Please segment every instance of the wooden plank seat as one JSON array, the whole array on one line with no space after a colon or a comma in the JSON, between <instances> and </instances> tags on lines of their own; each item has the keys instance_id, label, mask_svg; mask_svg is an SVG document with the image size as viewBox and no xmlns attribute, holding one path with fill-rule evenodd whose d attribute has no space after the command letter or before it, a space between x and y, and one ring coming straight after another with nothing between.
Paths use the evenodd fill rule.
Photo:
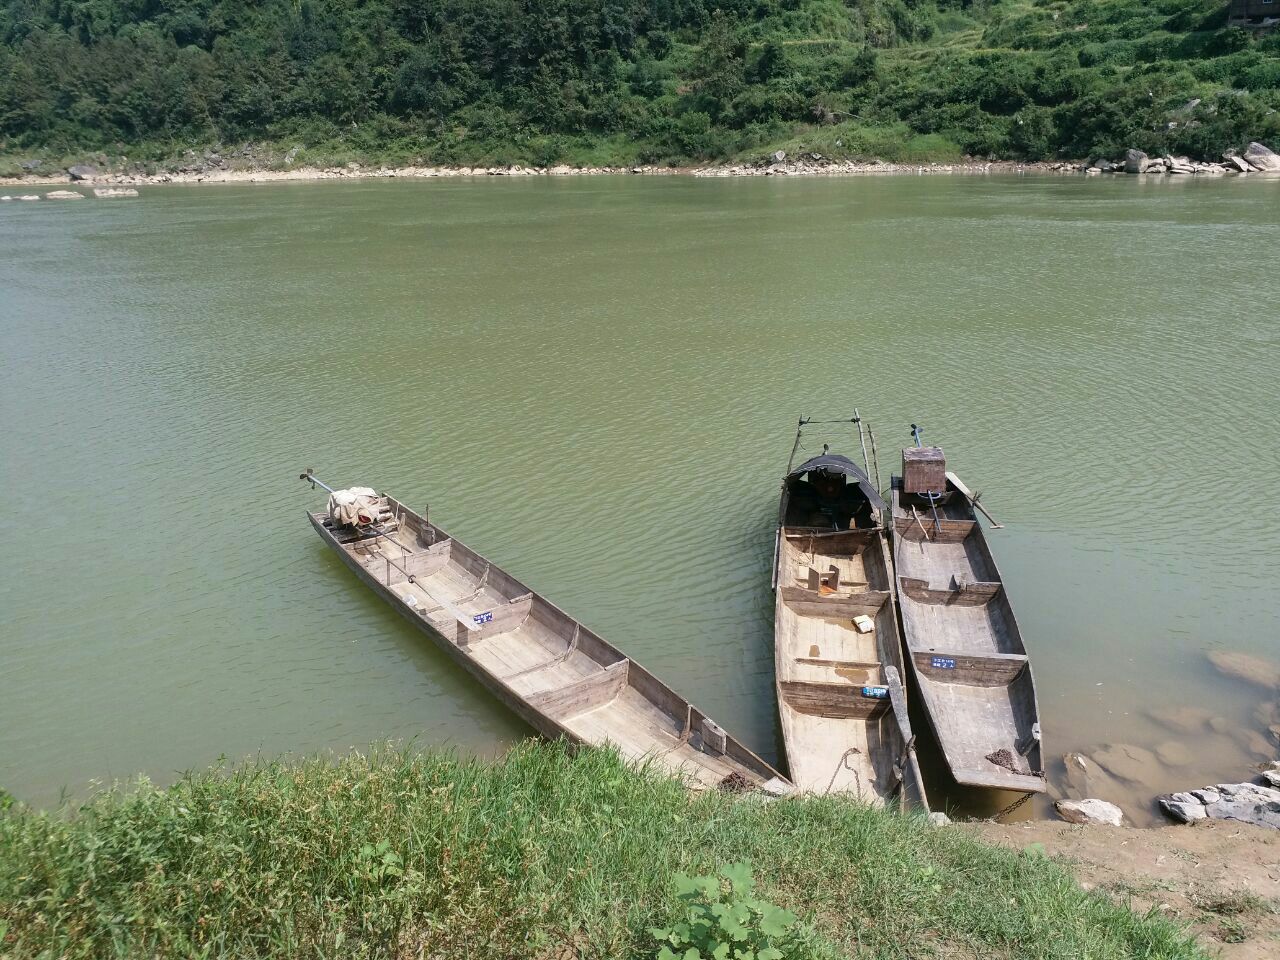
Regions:
<instances>
[{"instance_id":1,"label":"wooden plank seat","mask_svg":"<svg viewBox=\"0 0 1280 960\"><path fill-rule=\"evenodd\" d=\"M912 655L914 666L924 678L945 683L988 687L1009 686L1027 668L1028 658L1025 654L1010 654L994 653L978 655L966 653L938 651L914 651Z\"/></svg>"},{"instance_id":2,"label":"wooden plank seat","mask_svg":"<svg viewBox=\"0 0 1280 960\"><path fill-rule=\"evenodd\" d=\"M875 616L889 600L890 595L888 591L865 590L840 592L825 594L802 587L781 587L779 592L782 602L802 616L814 616L831 619L852 619L858 616Z\"/></svg>"},{"instance_id":3,"label":"wooden plank seat","mask_svg":"<svg viewBox=\"0 0 1280 960\"><path fill-rule=\"evenodd\" d=\"M585 678L558 688L531 695L527 698L530 704L551 718L563 722L611 703L619 696L627 682L629 661L623 660L608 666Z\"/></svg>"},{"instance_id":4,"label":"wooden plank seat","mask_svg":"<svg viewBox=\"0 0 1280 960\"><path fill-rule=\"evenodd\" d=\"M845 681L836 683L801 680L784 680L779 683L780 692L786 704L801 714L835 718L862 719L877 717L889 708L888 689L882 684L856 684Z\"/></svg>"},{"instance_id":5,"label":"wooden plank seat","mask_svg":"<svg viewBox=\"0 0 1280 960\"><path fill-rule=\"evenodd\" d=\"M933 587L927 580L909 577L899 577L900 590L911 600L927 604L962 605L967 606L983 606L1000 596L1003 590L1003 583L988 581L965 582L958 579L953 575L947 588L942 589Z\"/></svg>"}]
</instances>

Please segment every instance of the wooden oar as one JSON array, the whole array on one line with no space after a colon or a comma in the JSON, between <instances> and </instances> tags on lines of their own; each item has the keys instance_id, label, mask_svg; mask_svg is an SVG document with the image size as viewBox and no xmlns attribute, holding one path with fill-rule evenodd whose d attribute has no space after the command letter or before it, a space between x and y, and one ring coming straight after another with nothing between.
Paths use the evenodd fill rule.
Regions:
<instances>
[{"instance_id":1,"label":"wooden oar","mask_svg":"<svg viewBox=\"0 0 1280 960\"><path fill-rule=\"evenodd\" d=\"M953 472L945 472L945 477L957 491L961 493L967 500L989 520L994 528L1004 527L984 508L967 487Z\"/></svg>"}]
</instances>

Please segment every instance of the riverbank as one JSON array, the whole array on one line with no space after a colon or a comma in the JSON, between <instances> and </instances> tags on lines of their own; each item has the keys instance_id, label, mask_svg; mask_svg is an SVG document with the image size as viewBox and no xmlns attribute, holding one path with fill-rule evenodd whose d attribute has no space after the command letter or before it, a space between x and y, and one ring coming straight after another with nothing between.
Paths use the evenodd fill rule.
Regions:
<instances>
[{"instance_id":1,"label":"riverbank","mask_svg":"<svg viewBox=\"0 0 1280 960\"><path fill-rule=\"evenodd\" d=\"M1084 887L1109 895L1141 914L1163 916L1189 925L1199 939L1223 960L1261 960L1275 956L1280 944L1280 832L1231 821L1202 822L1193 827L1173 826L1156 829L1074 825L1049 820L1010 824L979 822L956 827L985 841L1018 850L1037 848L1068 866Z\"/></svg>"},{"instance_id":2,"label":"riverbank","mask_svg":"<svg viewBox=\"0 0 1280 960\"><path fill-rule=\"evenodd\" d=\"M637 773L611 754L527 741L493 764L387 751L330 762L263 763L187 776L165 791L141 785L127 792L104 793L73 813L48 815L15 806L0 816L0 936L5 956L188 955L213 947L223 954L397 956L648 957L657 951L648 927L668 925L681 911L673 880L677 873L708 873L727 864L749 860L759 881L759 896L800 915L801 945L789 956L896 955L1195 958L1205 956L1176 923L1156 913L1138 915L1099 890L1086 890L1036 846L1023 851L982 842L971 832L866 808L844 799L815 797L768 802L752 795L688 794L678 782Z\"/></svg>"},{"instance_id":3,"label":"riverbank","mask_svg":"<svg viewBox=\"0 0 1280 960\"><path fill-rule=\"evenodd\" d=\"M1056 161L1052 163L1017 163L1013 161L964 161L960 163L899 164L886 161L833 161L793 160L759 164L720 164L712 166L509 166L324 166L305 166L295 169L210 169L151 174L112 173L37 177L0 177L0 187L29 188L64 186L100 188L158 186L162 184L277 183L323 180L422 179L494 177L615 177L634 174L643 177L864 177L868 175L1039 175L1043 177L1124 172L1123 167L1106 163L1105 167L1084 161ZM1216 164L1196 164L1187 169L1162 170L1143 175L1246 175L1241 171ZM1248 175L1269 175L1260 171Z\"/></svg>"},{"instance_id":4,"label":"riverbank","mask_svg":"<svg viewBox=\"0 0 1280 960\"><path fill-rule=\"evenodd\" d=\"M367 166L355 163L339 167L302 167L287 169L250 167L181 169L150 174L111 172L87 174L77 179L65 173L0 178L0 186L33 187L81 183L85 185L137 186L166 184L229 183L380 179L425 179L463 177L550 177L628 175L663 176L677 175L692 176L929 174L1058 173L1067 171L1058 164L974 161L954 163L905 164L880 161L862 162L846 161L821 165L799 162L758 165L723 165L684 167L654 166L571 166L533 167L515 165L506 167Z\"/></svg>"}]
</instances>

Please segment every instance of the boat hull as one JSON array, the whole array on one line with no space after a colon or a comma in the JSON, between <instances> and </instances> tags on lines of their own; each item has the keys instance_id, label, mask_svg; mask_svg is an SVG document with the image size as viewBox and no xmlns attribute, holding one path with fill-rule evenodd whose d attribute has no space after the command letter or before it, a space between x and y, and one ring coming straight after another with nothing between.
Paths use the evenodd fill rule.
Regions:
<instances>
[{"instance_id":1,"label":"boat hull","mask_svg":"<svg viewBox=\"0 0 1280 960\"><path fill-rule=\"evenodd\" d=\"M961 785L1033 793L1045 792L1038 707L1033 674L1013 610L981 527L968 500L951 488L935 506L904 493L896 476L892 498L895 586L910 669L931 726L953 778Z\"/></svg>"}]
</instances>

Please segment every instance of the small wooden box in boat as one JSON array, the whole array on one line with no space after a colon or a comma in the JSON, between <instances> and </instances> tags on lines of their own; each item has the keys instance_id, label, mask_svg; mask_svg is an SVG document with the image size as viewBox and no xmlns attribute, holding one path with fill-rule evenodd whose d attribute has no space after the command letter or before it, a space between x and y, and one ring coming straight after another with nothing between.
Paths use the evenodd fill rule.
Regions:
<instances>
[{"instance_id":1,"label":"small wooden box in boat","mask_svg":"<svg viewBox=\"0 0 1280 960\"><path fill-rule=\"evenodd\" d=\"M788 793L792 787L777 771L638 664L550 602L395 499L386 497L382 506L391 518L382 531L335 526L326 513L308 513L312 526L366 584L435 640L436 644L535 729L548 738L616 747L624 757L679 775L691 788L762 788L775 793Z\"/></svg>"},{"instance_id":2,"label":"small wooden box in boat","mask_svg":"<svg viewBox=\"0 0 1280 960\"><path fill-rule=\"evenodd\" d=\"M948 482L946 491L932 500L905 492L900 478L891 479L896 583L904 637L921 699L953 777L959 784L1039 793L1045 790L1037 701L1031 668L1015 617L993 557L969 499Z\"/></svg>"}]
</instances>

